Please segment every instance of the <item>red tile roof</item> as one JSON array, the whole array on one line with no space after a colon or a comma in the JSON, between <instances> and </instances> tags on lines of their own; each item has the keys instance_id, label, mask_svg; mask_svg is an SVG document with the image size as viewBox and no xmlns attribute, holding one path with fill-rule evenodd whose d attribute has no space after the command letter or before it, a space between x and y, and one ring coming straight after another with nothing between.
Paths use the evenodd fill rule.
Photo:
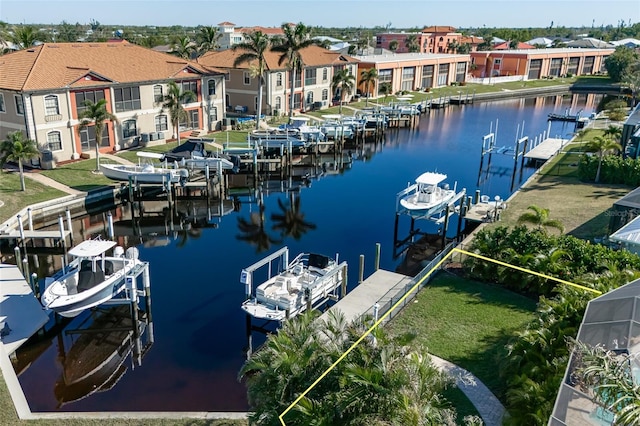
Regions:
<instances>
[{"instance_id":1,"label":"red tile roof","mask_svg":"<svg viewBox=\"0 0 640 426\"><path fill-rule=\"evenodd\" d=\"M281 27L269 27L255 26L253 27L248 27L236 28L235 32L239 32L247 34L256 31L260 31L267 35L283 35L284 33Z\"/></svg>"},{"instance_id":2,"label":"red tile roof","mask_svg":"<svg viewBox=\"0 0 640 426\"><path fill-rule=\"evenodd\" d=\"M505 42L497 44L498 45L493 46L492 50L515 50L510 47L510 41L505 41ZM517 46L515 49L519 50L524 49L535 49L536 47L526 43L520 42L518 42Z\"/></svg>"},{"instance_id":3,"label":"red tile roof","mask_svg":"<svg viewBox=\"0 0 640 426\"><path fill-rule=\"evenodd\" d=\"M427 27L422 30L423 33L447 33L456 32L456 28L449 26L429 26L431 27Z\"/></svg>"},{"instance_id":4,"label":"red tile roof","mask_svg":"<svg viewBox=\"0 0 640 426\"><path fill-rule=\"evenodd\" d=\"M358 60L350 56L327 50L318 46L310 46L300 51L305 65L310 67L335 65L353 63L357 63ZM222 51L214 51L206 53L198 59L198 63L208 68L214 67L220 69L236 68L247 69L251 67L252 63L245 63L234 66L235 59L242 54L242 50L227 49ZM279 65L280 54L276 52L268 51L265 55L267 70L286 70L286 61Z\"/></svg>"},{"instance_id":5,"label":"red tile roof","mask_svg":"<svg viewBox=\"0 0 640 426\"><path fill-rule=\"evenodd\" d=\"M115 43L47 43L27 49L0 56L0 88L19 91L32 91L56 89L80 85L94 85L98 82L128 83L171 79L196 74L207 74L216 73L215 69L206 69L194 61L190 61L125 42L120 41Z\"/></svg>"},{"instance_id":6,"label":"red tile roof","mask_svg":"<svg viewBox=\"0 0 640 426\"><path fill-rule=\"evenodd\" d=\"M220 23L216 24L219 26L235 26L235 24L227 21L225 21Z\"/></svg>"}]
</instances>

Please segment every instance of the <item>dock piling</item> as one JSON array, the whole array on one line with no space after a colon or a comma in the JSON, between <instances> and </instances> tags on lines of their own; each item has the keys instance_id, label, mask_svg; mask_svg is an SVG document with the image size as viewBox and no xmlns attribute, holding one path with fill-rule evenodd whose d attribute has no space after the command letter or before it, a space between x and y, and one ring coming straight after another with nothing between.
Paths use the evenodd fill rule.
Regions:
<instances>
[{"instance_id":1,"label":"dock piling","mask_svg":"<svg viewBox=\"0 0 640 426\"><path fill-rule=\"evenodd\" d=\"M107 218L108 220L108 235L109 239L113 240L114 238L114 232L113 217L111 212L108 212Z\"/></svg>"},{"instance_id":2,"label":"dock piling","mask_svg":"<svg viewBox=\"0 0 640 426\"><path fill-rule=\"evenodd\" d=\"M380 261L381 244L380 243L376 243L375 256L375 260L374 264L375 266L374 270L376 271L379 269Z\"/></svg>"},{"instance_id":3,"label":"dock piling","mask_svg":"<svg viewBox=\"0 0 640 426\"><path fill-rule=\"evenodd\" d=\"M32 211L31 207L28 207L27 210L28 218L28 222L29 230L34 230L33 223L33 218Z\"/></svg>"},{"instance_id":4,"label":"dock piling","mask_svg":"<svg viewBox=\"0 0 640 426\"><path fill-rule=\"evenodd\" d=\"M14 249L14 253L16 264L19 267L17 268L22 268L21 253L19 246L15 246ZM24 271L20 270L23 274L24 276Z\"/></svg>"},{"instance_id":5,"label":"dock piling","mask_svg":"<svg viewBox=\"0 0 640 426\"><path fill-rule=\"evenodd\" d=\"M362 283L364 280L364 255L361 254L359 257L359 279L358 284Z\"/></svg>"}]
</instances>

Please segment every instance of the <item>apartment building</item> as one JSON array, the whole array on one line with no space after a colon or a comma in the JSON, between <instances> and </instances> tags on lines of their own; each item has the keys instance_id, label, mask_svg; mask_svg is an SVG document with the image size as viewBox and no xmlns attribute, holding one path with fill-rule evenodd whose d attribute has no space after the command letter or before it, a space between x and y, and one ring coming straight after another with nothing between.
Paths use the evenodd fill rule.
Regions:
<instances>
[{"instance_id":1,"label":"apartment building","mask_svg":"<svg viewBox=\"0 0 640 426\"><path fill-rule=\"evenodd\" d=\"M245 35L255 31L260 31L270 37L282 36L285 35L281 27L264 27L260 26L248 27L238 27L233 23L226 21L217 24L219 32L221 36L218 42L221 51L222 50L228 49L237 44L245 43Z\"/></svg>"},{"instance_id":2,"label":"apartment building","mask_svg":"<svg viewBox=\"0 0 640 426\"><path fill-rule=\"evenodd\" d=\"M393 51L397 53L456 53L456 46L463 44L463 40L470 42L475 40L466 38L453 27L449 26L431 26L423 29L422 31L413 33L407 32L381 33L376 35L376 47ZM413 52L410 46L413 45Z\"/></svg>"},{"instance_id":3,"label":"apartment building","mask_svg":"<svg viewBox=\"0 0 640 426\"><path fill-rule=\"evenodd\" d=\"M332 80L336 71L346 68L357 78L358 62L355 58L317 46L310 46L300 51L303 64L302 71L295 74L294 111L328 108L336 94L331 90ZM225 91L227 111L244 112L257 114L257 95L259 79L251 74L255 64L250 62L234 65L235 60L244 52L240 50L226 50L217 52L209 52L198 59L198 63L207 68L212 67L226 72ZM286 61L279 63L280 53L267 51L265 55L266 67L262 112L269 115L286 114L289 110L289 102L291 94L291 74L287 68ZM344 100L349 102L350 96L345 96Z\"/></svg>"},{"instance_id":4,"label":"apartment building","mask_svg":"<svg viewBox=\"0 0 640 426\"><path fill-rule=\"evenodd\" d=\"M175 137L170 115L162 108L163 98L167 93L167 84L173 80L184 90L191 90L197 98L183 105L189 117L179 124L180 133L188 134L194 131L212 131L219 127L224 114L224 74L218 70L206 68L199 64L122 41L100 43L48 43L2 56L0 63L0 137L4 139L8 133L19 130L29 138L35 140L42 151L51 151L55 161L65 161L78 158L83 154L90 156L98 143L100 152L115 151L155 140L165 140ZM79 119L87 100L94 102L105 98L107 109L118 121L107 121L102 135L97 142L94 126L81 128Z\"/></svg>"}]
</instances>

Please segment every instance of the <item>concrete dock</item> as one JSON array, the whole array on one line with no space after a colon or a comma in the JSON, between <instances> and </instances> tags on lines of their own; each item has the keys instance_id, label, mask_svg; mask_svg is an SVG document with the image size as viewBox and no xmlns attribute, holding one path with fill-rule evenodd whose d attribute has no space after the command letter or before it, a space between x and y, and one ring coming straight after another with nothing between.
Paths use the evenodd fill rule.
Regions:
<instances>
[{"instance_id":1,"label":"concrete dock","mask_svg":"<svg viewBox=\"0 0 640 426\"><path fill-rule=\"evenodd\" d=\"M410 283L413 278L405 275L379 269L357 286L343 298L334 305L326 312L321 315L321 320L326 320L329 311L341 311L344 315L347 322L351 322L355 320L372 308L375 303L379 303L390 290L397 286L403 287Z\"/></svg>"},{"instance_id":2,"label":"concrete dock","mask_svg":"<svg viewBox=\"0 0 640 426\"><path fill-rule=\"evenodd\" d=\"M49 318L17 266L6 264L0 264L0 323L7 324L10 330L9 334L2 337L1 341L7 354L12 354L38 330L48 322Z\"/></svg>"},{"instance_id":3,"label":"concrete dock","mask_svg":"<svg viewBox=\"0 0 640 426\"><path fill-rule=\"evenodd\" d=\"M525 158L532 160L539 161L547 161L559 151L563 146L570 141L566 139L552 138L547 138L525 154Z\"/></svg>"}]
</instances>

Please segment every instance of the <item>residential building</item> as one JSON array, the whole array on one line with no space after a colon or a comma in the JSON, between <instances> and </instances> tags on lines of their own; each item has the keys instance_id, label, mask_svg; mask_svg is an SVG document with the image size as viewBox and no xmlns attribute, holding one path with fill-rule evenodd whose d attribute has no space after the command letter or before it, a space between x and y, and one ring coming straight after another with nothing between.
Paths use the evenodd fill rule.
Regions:
<instances>
[{"instance_id":1,"label":"residential building","mask_svg":"<svg viewBox=\"0 0 640 426\"><path fill-rule=\"evenodd\" d=\"M512 42L510 41L504 41L504 42L496 44L493 46L493 50L511 50L512 48ZM536 49L536 46L527 43L521 42L516 42L514 48L513 46L513 50L517 50Z\"/></svg>"},{"instance_id":2,"label":"residential building","mask_svg":"<svg viewBox=\"0 0 640 426\"><path fill-rule=\"evenodd\" d=\"M470 53L471 59L470 73L473 77L480 78L502 76L522 76L524 80L538 79L548 77L558 77L566 75L590 75L606 71L604 61L615 50L611 48L598 49L576 48L550 48L546 49L506 50L479 51Z\"/></svg>"},{"instance_id":3,"label":"residential building","mask_svg":"<svg viewBox=\"0 0 640 426\"><path fill-rule=\"evenodd\" d=\"M379 93L381 84L388 83L391 88L391 92L422 90L449 85L453 83L463 83L466 79L470 55L447 54L411 53L380 55L356 56L359 62L359 73L370 68L376 68L378 76L375 86L371 91L374 96ZM358 83L360 88L360 79Z\"/></svg>"},{"instance_id":4,"label":"residential building","mask_svg":"<svg viewBox=\"0 0 640 426\"><path fill-rule=\"evenodd\" d=\"M180 123L180 132L188 134L193 131L214 130L219 126L224 114L224 74L198 64L122 41L101 43L47 43L3 56L0 64L0 138L5 138L9 132L22 131L27 137L36 141L40 150L52 151L55 162L80 158L81 154L91 155L95 152L96 136L93 125L81 126L80 114L85 110L84 101L96 102L105 98L107 110L116 117L118 121L107 121L98 145L101 152L115 151L149 141L164 140L175 137L170 114L162 108L163 96L167 94L167 84L173 80L184 90L192 90L197 98L183 105L189 118Z\"/></svg>"},{"instance_id":5,"label":"residential building","mask_svg":"<svg viewBox=\"0 0 640 426\"><path fill-rule=\"evenodd\" d=\"M225 50L230 48L234 45L244 43L245 39L244 35L255 31L259 31L271 37L280 36L285 35L281 27L263 27L259 26L249 27L238 27L233 23L225 21L218 24L218 29L221 36L218 42L221 50Z\"/></svg>"},{"instance_id":6,"label":"residential building","mask_svg":"<svg viewBox=\"0 0 640 426\"><path fill-rule=\"evenodd\" d=\"M300 51L303 64L302 71L295 74L294 111L325 108L331 105L331 101L336 95L332 89L332 79L337 71L346 68L357 77L358 61L350 56L330 51L318 46L312 45ZM198 59L200 65L227 71L225 86L227 111L247 112L254 115L257 111L257 96L259 79L251 74L254 63L245 63L234 65L235 60L244 52L240 50L229 50L207 53ZM276 115L288 112L289 108L291 74L287 68L287 60L280 62L280 53L268 51L265 54L266 71L262 103L262 112L269 115ZM349 102L350 96L344 96L344 100Z\"/></svg>"},{"instance_id":7,"label":"residential building","mask_svg":"<svg viewBox=\"0 0 640 426\"><path fill-rule=\"evenodd\" d=\"M397 53L407 53L411 51L409 46L413 44L416 53L455 53L456 47L462 44L463 38L462 34L455 31L455 28L448 26L431 26L423 29L422 31L413 33L402 32L388 33L381 33L376 35L376 47L393 51Z\"/></svg>"}]
</instances>

